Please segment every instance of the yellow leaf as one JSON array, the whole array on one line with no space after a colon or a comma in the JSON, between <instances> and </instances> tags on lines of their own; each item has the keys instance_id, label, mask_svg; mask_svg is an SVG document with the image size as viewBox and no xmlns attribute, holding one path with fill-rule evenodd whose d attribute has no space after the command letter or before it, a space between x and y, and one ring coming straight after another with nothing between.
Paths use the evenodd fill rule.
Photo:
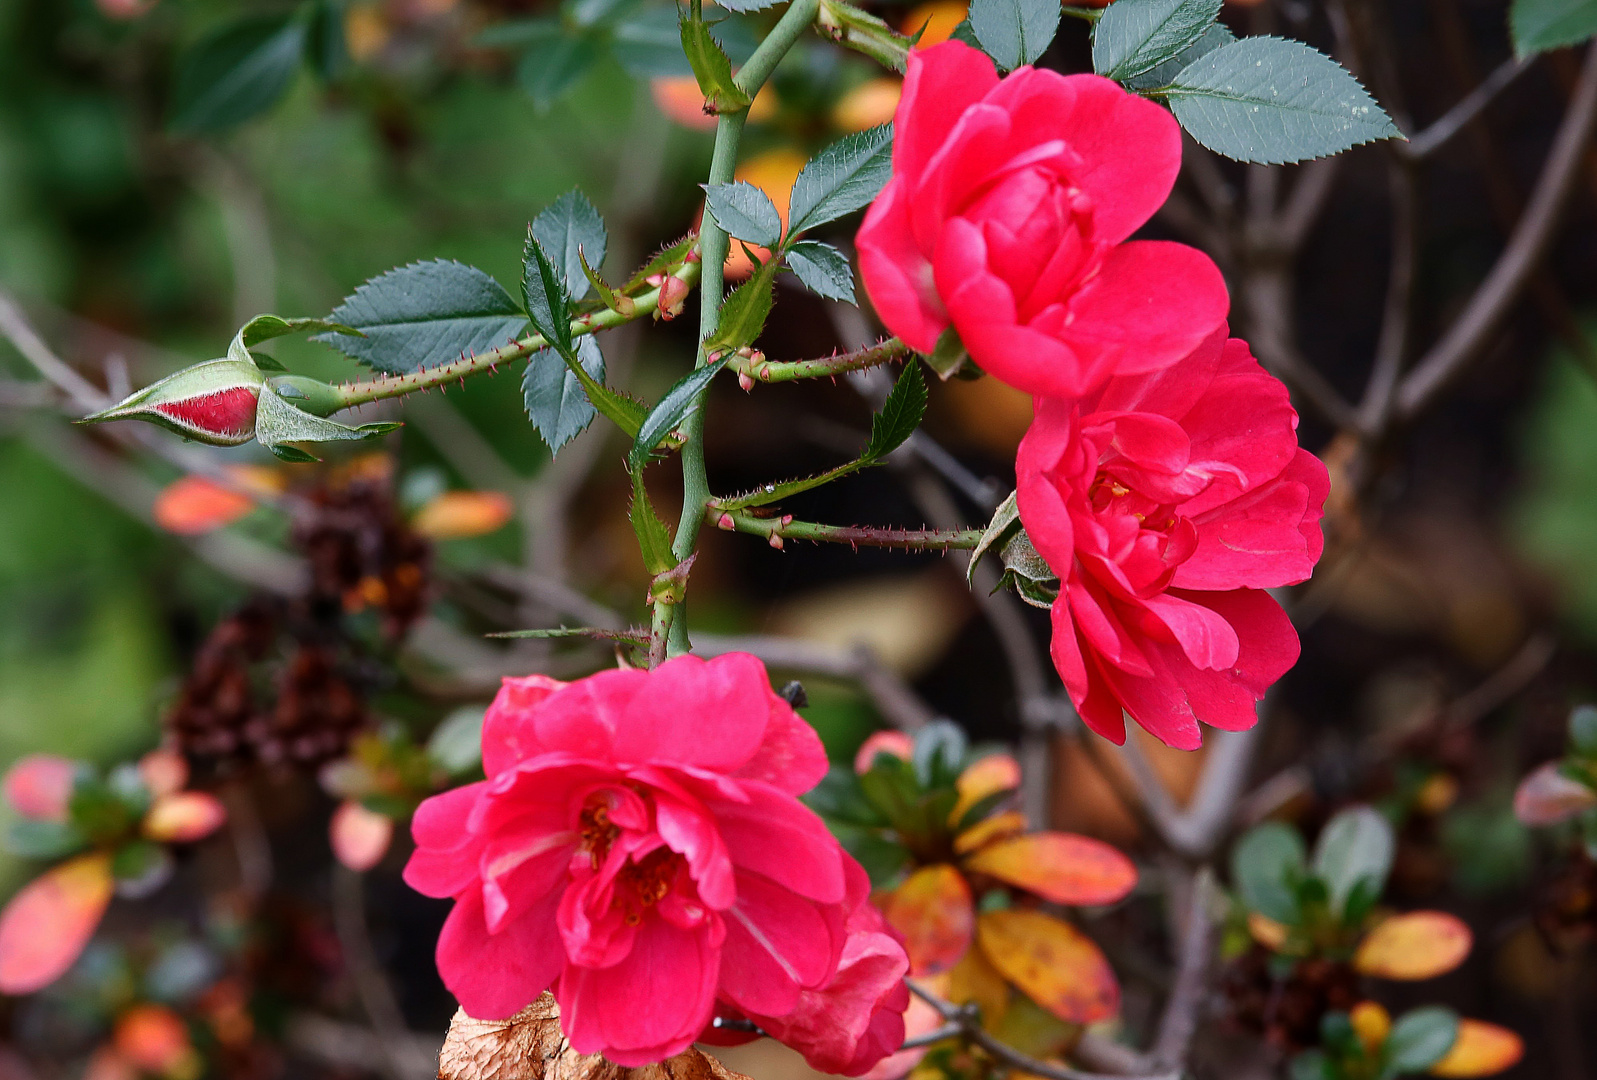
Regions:
<instances>
[{"instance_id":1,"label":"yellow leaf","mask_svg":"<svg viewBox=\"0 0 1597 1080\"><path fill-rule=\"evenodd\" d=\"M925 28L917 43L919 48L926 48L949 39L954 29L968 16L968 4L963 0L933 0L915 7L901 21L900 28L903 33L912 36Z\"/></svg>"},{"instance_id":2,"label":"yellow leaf","mask_svg":"<svg viewBox=\"0 0 1597 1080\"><path fill-rule=\"evenodd\" d=\"M946 1000L959 1004L975 1001L980 1008L983 1026L991 1031L1002 1019L1010 1001L1010 989L1003 977L990 963L981 949L970 949L947 974Z\"/></svg>"},{"instance_id":3,"label":"yellow leaf","mask_svg":"<svg viewBox=\"0 0 1597 1080\"><path fill-rule=\"evenodd\" d=\"M1420 980L1434 977L1456 968L1466 957L1472 945L1472 933L1462 921L1447 913L1435 911L1419 911L1391 917L1379 924L1361 941L1354 958L1354 967L1365 975L1395 980Z\"/></svg>"},{"instance_id":4,"label":"yellow leaf","mask_svg":"<svg viewBox=\"0 0 1597 1080\"><path fill-rule=\"evenodd\" d=\"M508 522L514 510L507 495L493 491L447 491L436 496L416 513L411 525L417 532L432 539L453 539L479 536L495 531Z\"/></svg>"},{"instance_id":5,"label":"yellow leaf","mask_svg":"<svg viewBox=\"0 0 1597 1080\"><path fill-rule=\"evenodd\" d=\"M955 838L954 847L956 854L964 855L984 847L993 842L1024 832L1028 825L1025 815L1018 811L1007 811L980 821Z\"/></svg>"},{"instance_id":6,"label":"yellow leaf","mask_svg":"<svg viewBox=\"0 0 1597 1080\"><path fill-rule=\"evenodd\" d=\"M966 768L956 780L957 802L948 819L949 826L957 825L975 804L992 795L1018 788L1021 781L1019 765L1011 755L999 753L983 757Z\"/></svg>"},{"instance_id":7,"label":"yellow leaf","mask_svg":"<svg viewBox=\"0 0 1597 1080\"><path fill-rule=\"evenodd\" d=\"M0 913L0 993L17 995L31 993L48 985L65 973L83 950L101 920L113 892L109 855L99 853L76 857L41 876L16 893Z\"/></svg>"},{"instance_id":8,"label":"yellow leaf","mask_svg":"<svg viewBox=\"0 0 1597 1080\"><path fill-rule=\"evenodd\" d=\"M974 930L974 908L968 884L956 868L945 863L921 868L888 894L880 906L887 921L904 937L913 975L921 975L947 970L953 966L969 948Z\"/></svg>"},{"instance_id":9,"label":"yellow leaf","mask_svg":"<svg viewBox=\"0 0 1597 1080\"><path fill-rule=\"evenodd\" d=\"M1391 1029L1391 1018L1387 1010L1377 1002L1367 1000L1359 1003L1350 1011L1349 1019L1354 1031L1367 1052L1373 1056L1377 1054L1386 1041Z\"/></svg>"},{"instance_id":10,"label":"yellow leaf","mask_svg":"<svg viewBox=\"0 0 1597 1080\"><path fill-rule=\"evenodd\" d=\"M159 841L180 843L193 842L211 834L226 821L226 812L219 800L205 792L183 791L160 796L155 800L142 823L142 832L147 838Z\"/></svg>"},{"instance_id":11,"label":"yellow leaf","mask_svg":"<svg viewBox=\"0 0 1597 1080\"><path fill-rule=\"evenodd\" d=\"M983 913L978 920L978 943L996 969L1040 1005L1063 1020L1086 1025L1111 1018L1119 1011L1119 986L1112 971L1097 945L1068 923L1037 911L1003 910Z\"/></svg>"},{"instance_id":12,"label":"yellow leaf","mask_svg":"<svg viewBox=\"0 0 1597 1080\"><path fill-rule=\"evenodd\" d=\"M1495 1074L1511 1067L1521 1060L1524 1050L1523 1041L1515 1032L1491 1023L1464 1018L1460 1022L1457 1037L1450 1051L1430 1069L1431 1074L1438 1077L1461 1078L1480 1077Z\"/></svg>"},{"instance_id":13,"label":"yellow leaf","mask_svg":"<svg viewBox=\"0 0 1597 1080\"><path fill-rule=\"evenodd\" d=\"M580 1055L570 1047L559 1028L559 1010L552 994L545 992L531 1005L507 1020L474 1020L461 1009L455 1014L439 1057L438 1080L749 1080L693 1047L662 1062L640 1068L622 1067L598 1055Z\"/></svg>"},{"instance_id":14,"label":"yellow leaf","mask_svg":"<svg viewBox=\"0 0 1597 1080\"><path fill-rule=\"evenodd\" d=\"M1250 935L1260 944L1273 951L1279 950L1285 943L1289 934L1288 927L1257 912L1249 912L1247 922Z\"/></svg>"},{"instance_id":15,"label":"yellow leaf","mask_svg":"<svg viewBox=\"0 0 1597 1080\"><path fill-rule=\"evenodd\" d=\"M1084 836L1060 832L1040 832L1004 840L980 849L966 860L965 866L1028 890L1055 903L1074 905L1099 905L1117 902L1128 894L1137 882L1137 869L1127 857L1111 846Z\"/></svg>"}]
</instances>

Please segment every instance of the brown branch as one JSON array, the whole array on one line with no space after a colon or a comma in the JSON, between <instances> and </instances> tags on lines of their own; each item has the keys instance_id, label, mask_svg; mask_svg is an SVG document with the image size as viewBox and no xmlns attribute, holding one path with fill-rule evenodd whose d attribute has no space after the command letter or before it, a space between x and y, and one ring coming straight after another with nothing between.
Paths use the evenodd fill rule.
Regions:
<instances>
[{"instance_id":1,"label":"brown branch","mask_svg":"<svg viewBox=\"0 0 1597 1080\"><path fill-rule=\"evenodd\" d=\"M1477 118L1496 97L1532 65L1536 56L1507 59L1473 90L1437 120L1411 137L1407 142L1392 140L1386 144L1397 157L1411 161L1421 161L1432 155Z\"/></svg>"},{"instance_id":2,"label":"brown branch","mask_svg":"<svg viewBox=\"0 0 1597 1080\"><path fill-rule=\"evenodd\" d=\"M1403 381L1397 393L1397 414L1408 420L1423 410L1490 342L1536 270L1553 238L1558 220L1574 186L1597 116L1597 45L1588 48L1579 83L1563 119L1527 207L1501 256L1466 305L1464 314L1425 355Z\"/></svg>"},{"instance_id":3,"label":"brown branch","mask_svg":"<svg viewBox=\"0 0 1597 1080\"><path fill-rule=\"evenodd\" d=\"M909 985L912 991L935 1010L951 1026L955 1026L963 1037L1010 1067L1047 1080L1108 1080L1125 1075L1087 1072L1069 1066L1032 1057L994 1037L983 1028L974 1007L957 1005L944 1000L912 981ZM1148 1075L1146 1080L1179 1080L1180 1070L1161 1070Z\"/></svg>"},{"instance_id":4,"label":"brown branch","mask_svg":"<svg viewBox=\"0 0 1597 1080\"><path fill-rule=\"evenodd\" d=\"M1358 414L1359 427L1368 437L1378 433L1386 426L1409 343L1412 302L1419 246L1418 203L1418 178L1413 167L1394 160L1389 169L1392 213L1392 257L1385 303L1375 357Z\"/></svg>"},{"instance_id":5,"label":"brown branch","mask_svg":"<svg viewBox=\"0 0 1597 1080\"><path fill-rule=\"evenodd\" d=\"M333 867L333 912L336 935L363 1009L375 1032L381 1053L379 1060L391 1080L421 1080L434 1074L434 1063L430 1056L420 1050L406 1025L396 997L377 959L368 933L362 875L341 865Z\"/></svg>"}]
</instances>

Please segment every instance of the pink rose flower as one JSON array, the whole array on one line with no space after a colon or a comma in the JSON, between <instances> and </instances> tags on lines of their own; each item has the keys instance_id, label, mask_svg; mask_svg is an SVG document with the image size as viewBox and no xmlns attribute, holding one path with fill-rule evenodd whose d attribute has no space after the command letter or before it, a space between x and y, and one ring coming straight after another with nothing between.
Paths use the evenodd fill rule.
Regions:
<instances>
[{"instance_id":1,"label":"pink rose flower","mask_svg":"<svg viewBox=\"0 0 1597 1080\"><path fill-rule=\"evenodd\" d=\"M1224 325L1178 364L1156 374L1113 378L1098 392L1078 402L1038 398L1036 418L1020 446L1017 465L1019 511L1032 543L1062 580L1053 609L1052 659L1083 719L1093 730L1119 744L1126 738L1122 710L1165 743L1185 750L1200 746L1199 720L1225 730L1242 730L1256 723L1255 702L1298 658L1298 638L1288 618L1265 590L1307 580L1324 547L1319 523L1330 485L1325 465L1296 444L1297 419L1284 386L1261 369L1242 340L1227 340Z\"/></svg>"},{"instance_id":2,"label":"pink rose flower","mask_svg":"<svg viewBox=\"0 0 1597 1080\"><path fill-rule=\"evenodd\" d=\"M1179 127L1168 111L1098 75L1065 75L1023 67L1000 80L990 58L957 40L912 52L896 117L892 177L868 212L857 238L863 283L882 321L912 347L929 354L946 327L953 325L976 364L1003 381L1033 394L1074 398L1111 375L1158 370L1190 352L1225 317L1229 302L1222 276L1208 256L1182 244L1152 241L1124 242L1167 199L1180 167Z\"/></svg>"},{"instance_id":3,"label":"pink rose flower","mask_svg":"<svg viewBox=\"0 0 1597 1080\"><path fill-rule=\"evenodd\" d=\"M417 848L405 871L406 882L427 895L457 900L438 942L437 959L444 981L470 1015L484 1019L508 1017L552 987L572 1047L636 1068L685 1050L711 1019L718 999L751 1016L787 1018L840 978L847 966L862 872L797 795L817 784L828 765L816 733L771 689L761 661L744 653L710 660L681 657L652 670L610 670L567 685L543 676L508 680L485 717L482 747L486 780L428 799L412 822ZM865 1027L851 1012L860 1002L838 1000L829 1023Z\"/></svg>"}]
</instances>

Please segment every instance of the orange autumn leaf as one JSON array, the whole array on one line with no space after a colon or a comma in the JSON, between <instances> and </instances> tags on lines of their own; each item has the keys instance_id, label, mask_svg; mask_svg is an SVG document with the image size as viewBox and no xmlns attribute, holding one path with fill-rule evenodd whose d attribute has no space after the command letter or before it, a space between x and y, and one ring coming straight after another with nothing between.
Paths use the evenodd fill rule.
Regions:
<instances>
[{"instance_id":1,"label":"orange autumn leaf","mask_svg":"<svg viewBox=\"0 0 1597 1080\"><path fill-rule=\"evenodd\" d=\"M1439 911L1421 911L1394 916L1377 925L1361 942L1354 957L1354 967L1362 973L1381 978L1412 981L1431 978L1456 968L1466 957L1472 945L1472 936L1468 927L1455 916Z\"/></svg>"},{"instance_id":2,"label":"orange autumn leaf","mask_svg":"<svg viewBox=\"0 0 1597 1080\"><path fill-rule=\"evenodd\" d=\"M411 526L420 534L435 540L473 537L496 531L508 522L513 512L512 502L505 494L494 491L446 491L433 498L416 513Z\"/></svg>"},{"instance_id":3,"label":"orange autumn leaf","mask_svg":"<svg viewBox=\"0 0 1597 1080\"><path fill-rule=\"evenodd\" d=\"M1110 845L1084 836L1061 832L1040 832L1002 840L979 850L965 860L966 866L1032 892L1055 903L1075 905L1097 905L1113 903L1123 899L1137 883L1137 872L1131 860Z\"/></svg>"},{"instance_id":4,"label":"orange autumn leaf","mask_svg":"<svg viewBox=\"0 0 1597 1080\"><path fill-rule=\"evenodd\" d=\"M142 832L147 838L161 842L180 843L193 842L211 834L226 821L226 812L220 801L208 793L185 791L160 796L155 800L142 823Z\"/></svg>"},{"instance_id":5,"label":"orange autumn leaf","mask_svg":"<svg viewBox=\"0 0 1597 1080\"><path fill-rule=\"evenodd\" d=\"M904 937L912 974L919 975L942 971L952 967L970 947L975 923L972 896L963 875L952 865L938 864L921 868L888 894L881 906L886 920Z\"/></svg>"},{"instance_id":6,"label":"orange autumn leaf","mask_svg":"<svg viewBox=\"0 0 1597 1080\"><path fill-rule=\"evenodd\" d=\"M255 504L249 495L207 477L191 475L180 478L164 488L156 498L153 509L154 521L169 532L187 536L203 534L233 523L250 512Z\"/></svg>"},{"instance_id":7,"label":"orange autumn leaf","mask_svg":"<svg viewBox=\"0 0 1597 1080\"><path fill-rule=\"evenodd\" d=\"M1098 946L1070 924L1039 911L1001 910L982 913L978 920L977 941L989 961L1006 978L1044 1008L1065 1021L1086 1024L1110 1019L1118 1012L1120 993L1116 978Z\"/></svg>"},{"instance_id":8,"label":"orange autumn leaf","mask_svg":"<svg viewBox=\"0 0 1597 1080\"><path fill-rule=\"evenodd\" d=\"M956 854L964 855L982 848L998 840L1024 832L1029 824L1024 814L1018 811L1007 811L984 819L958 835L953 843Z\"/></svg>"},{"instance_id":9,"label":"orange autumn leaf","mask_svg":"<svg viewBox=\"0 0 1597 1080\"><path fill-rule=\"evenodd\" d=\"M1513 1031L1495 1024L1471 1019L1462 1019L1459 1024L1458 1034L1450 1051L1429 1070L1432 1075L1440 1077L1465 1078L1488 1076L1507 1069L1518 1063L1523 1056L1524 1046L1522 1039Z\"/></svg>"},{"instance_id":10,"label":"orange autumn leaf","mask_svg":"<svg viewBox=\"0 0 1597 1080\"><path fill-rule=\"evenodd\" d=\"M39 877L15 894L0 913L0 993L17 995L32 993L50 984L67 971L82 952L99 923L113 894L113 882L108 854L90 854L70 860Z\"/></svg>"},{"instance_id":11,"label":"orange autumn leaf","mask_svg":"<svg viewBox=\"0 0 1597 1080\"><path fill-rule=\"evenodd\" d=\"M390 845L394 829L394 822L389 816L369 810L358 801L350 800L342 803L332 817L329 829L330 841L335 855L344 866L357 872L367 871L380 862Z\"/></svg>"},{"instance_id":12,"label":"orange autumn leaf","mask_svg":"<svg viewBox=\"0 0 1597 1080\"><path fill-rule=\"evenodd\" d=\"M192 1050L187 1025L175 1012L165 1006L150 1004L141 1004L130 1008L117 1019L112 1042L120 1056L147 1072L165 1073L179 1065Z\"/></svg>"},{"instance_id":13,"label":"orange autumn leaf","mask_svg":"<svg viewBox=\"0 0 1597 1080\"><path fill-rule=\"evenodd\" d=\"M980 758L965 769L956 780L957 802L948 819L949 825L957 825L974 805L990 796L1019 788L1021 778L1019 764L1011 755L999 753Z\"/></svg>"},{"instance_id":14,"label":"orange autumn leaf","mask_svg":"<svg viewBox=\"0 0 1597 1080\"><path fill-rule=\"evenodd\" d=\"M1375 1055L1385 1043L1390 1033L1392 1025L1389 1012L1377 1002L1366 1000L1355 1005L1349 1015L1349 1021L1360 1042L1368 1054Z\"/></svg>"}]
</instances>

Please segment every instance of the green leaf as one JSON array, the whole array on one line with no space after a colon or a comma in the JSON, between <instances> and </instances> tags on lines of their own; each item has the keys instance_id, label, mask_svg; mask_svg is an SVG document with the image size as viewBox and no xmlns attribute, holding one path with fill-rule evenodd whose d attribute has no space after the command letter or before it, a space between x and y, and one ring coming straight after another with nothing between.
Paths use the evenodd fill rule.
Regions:
<instances>
[{"instance_id":1,"label":"green leaf","mask_svg":"<svg viewBox=\"0 0 1597 1080\"><path fill-rule=\"evenodd\" d=\"M1266 822L1251 829L1234 847L1231 859L1232 884L1248 909L1289 926L1298 921L1298 904L1290 882L1292 877L1303 874L1306 860L1304 842L1296 829L1278 822Z\"/></svg>"},{"instance_id":2,"label":"green leaf","mask_svg":"<svg viewBox=\"0 0 1597 1080\"><path fill-rule=\"evenodd\" d=\"M917 779L923 788L930 789L952 786L963 767L969 749L968 738L958 725L948 720L935 720L915 731L911 761Z\"/></svg>"},{"instance_id":3,"label":"green leaf","mask_svg":"<svg viewBox=\"0 0 1597 1080\"><path fill-rule=\"evenodd\" d=\"M271 357L253 355L249 350L264 342L278 337L310 330L322 331L329 334L363 337L362 331L332 321L310 318L285 319L276 315L264 314L253 318L238 331L229 346L228 359L243 363L252 363L265 370L284 371L283 366Z\"/></svg>"},{"instance_id":4,"label":"green leaf","mask_svg":"<svg viewBox=\"0 0 1597 1080\"><path fill-rule=\"evenodd\" d=\"M663 76L679 77L694 74L684 54L677 12L673 6L649 4L636 8L613 27L611 34L611 54L634 76L644 78ZM734 16L706 24L711 34L721 46L733 64L744 63L757 45L753 19Z\"/></svg>"},{"instance_id":5,"label":"green leaf","mask_svg":"<svg viewBox=\"0 0 1597 1080\"><path fill-rule=\"evenodd\" d=\"M566 33L533 42L526 50L517 66L516 75L518 85L531 97L536 111L545 112L590 70L599 57L599 46L590 36Z\"/></svg>"},{"instance_id":6,"label":"green leaf","mask_svg":"<svg viewBox=\"0 0 1597 1080\"><path fill-rule=\"evenodd\" d=\"M960 374L969 364L969 356L955 328L951 324L939 335L932 353L925 356L925 361L943 382Z\"/></svg>"},{"instance_id":7,"label":"green leaf","mask_svg":"<svg viewBox=\"0 0 1597 1080\"><path fill-rule=\"evenodd\" d=\"M805 240L794 243L787 251L785 257L786 264L807 288L824 298L843 301L852 304L856 303L852 269L846 256L835 247L821 242Z\"/></svg>"},{"instance_id":8,"label":"green leaf","mask_svg":"<svg viewBox=\"0 0 1597 1080\"><path fill-rule=\"evenodd\" d=\"M1363 143L1402 135L1390 119L1353 76L1331 59L1300 42L1263 36L1242 39L1208 53L1180 72L1165 90L1165 98L1183 127L1205 147L1236 160L1263 163L1287 163L1334 154Z\"/></svg>"},{"instance_id":9,"label":"green leaf","mask_svg":"<svg viewBox=\"0 0 1597 1080\"><path fill-rule=\"evenodd\" d=\"M87 841L81 832L66 822L18 817L9 823L3 845L5 850L20 857L38 859L59 859L84 847Z\"/></svg>"},{"instance_id":10,"label":"green leaf","mask_svg":"<svg viewBox=\"0 0 1597 1080\"><path fill-rule=\"evenodd\" d=\"M701 18L692 16L681 19L680 36L683 50L707 103L715 112L734 112L750 105L750 97L735 85L728 56Z\"/></svg>"},{"instance_id":11,"label":"green leaf","mask_svg":"<svg viewBox=\"0 0 1597 1080\"><path fill-rule=\"evenodd\" d=\"M562 276L530 228L525 244L522 286L526 310L534 327L554 349L569 361L574 355L569 296Z\"/></svg>"},{"instance_id":12,"label":"green leaf","mask_svg":"<svg viewBox=\"0 0 1597 1080\"><path fill-rule=\"evenodd\" d=\"M865 797L856 774L848 765L839 764L832 766L818 785L800 799L829 823L842 822L858 826L881 827L888 823L876 806Z\"/></svg>"},{"instance_id":13,"label":"green leaf","mask_svg":"<svg viewBox=\"0 0 1597 1080\"><path fill-rule=\"evenodd\" d=\"M331 81L340 78L349 67L350 61L344 30L345 11L343 0L319 0L312 13L306 46L306 57L313 71L324 80Z\"/></svg>"},{"instance_id":14,"label":"green leaf","mask_svg":"<svg viewBox=\"0 0 1597 1080\"><path fill-rule=\"evenodd\" d=\"M465 773L479 766L482 759L481 736L486 710L480 705L464 705L452 711L431 733L425 747L426 754L435 765L452 775Z\"/></svg>"},{"instance_id":15,"label":"green leaf","mask_svg":"<svg viewBox=\"0 0 1597 1080\"><path fill-rule=\"evenodd\" d=\"M969 9L970 27L981 47L1002 69L1011 70L1033 62L1044 53L1055 36L1061 16L1060 5L1054 0L974 0Z\"/></svg>"},{"instance_id":16,"label":"green leaf","mask_svg":"<svg viewBox=\"0 0 1597 1080\"><path fill-rule=\"evenodd\" d=\"M1337 1080L1337 1074L1332 1069L1325 1053L1319 1050L1309 1050L1298 1054L1291 1061L1289 1067L1290 1080Z\"/></svg>"},{"instance_id":17,"label":"green leaf","mask_svg":"<svg viewBox=\"0 0 1597 1080\"><path fill-rule=\"evenodd\" d=\"M1597 0L1513 0L1509 15L1510 28L1516 55L1523 57L1537 52L1580 43L1597 34Z\"/></svg>"},{"instance_id":18,"label":"green leaf","mask_svg":"<svg viewBox=\"0 0 1597 1080\"><path fill-rule=\"evenodd\" d=\"M716 0L720 5L730 11L742 13L766 9L782 1L780 0Z\"/></svg>"},{"instance_id":19,"label":"green leaf","mask_svg":"<svg viewBox=\"0 0 1597 1080\"><path fill-rule=\"evenodd\" d=\"M555 17L538 17L534 18L509 20L489 26L474 38L472 44L482 48L520 48L549 41L564 34L560 20Z\"/></svg>"},{"instance_id":20,"label":"green leaf","mask_svg":"<svg viewBox=\"0 0 1597 1080\"><path fill-rule=\"evenodd\" d=\"M172 857L163 845L147 840L137 839L119 846L112 854L111 871L126 895L130 886L135 899L147 895L166 881L171 871Z\"/></svg>"},{"instance_id":21,"label":"green leaf","mask_svg":"<svg viewBox=\"0 0 1597 1080\"><path fill-rule=\"evenodd\" d=\"M306 451L287 444L299 442L317 442L363 440L395 430L401 424L390 422L379 422L350 427L303 411L288 403L269 387L262 387L258 399L256 425L256 440L281 460L301 463L318 460Z\"/></svg>"},{"instance_id":22,"label":"green leaf","mask_svg":"<svg viewBox=\"0 0 1597 1080\"><path fill-rule=\"evenodd\" d=\"M706 192L706 208L715 223L732 237L768 248L776 245L782 235L782 221L777 209L765 192L743 180L730 183L707 185L701 185Z\"/></svg>"},{"instance_id":23,"label":"green leaf","mask_svg":"<svg viewBox=\"0 0 1597 1080\"><path fill-rule=\"evenodd\" d=\"M647 283L646 279L656 274L670 272L679 267L697 243L697 234L691 233L662 248L651 257L632 277L621 290L630 293L641 288Z\"/></svg>"},{"instance_id":24,"label":"green leaf","mask_svg":"<svg viewBox=\"0 0 1597 1080\"><path fill-rule=\"evenodd\" d=\"M779 262L773 257L760 266L747 280L730 294L722 304L716 332L705 344L708 352L731 352L751 344L761 332L774 302L774 277Z\"/></svg>"},{"instance_id":25,"label":"green leaf","mask_svg":"<svg viewBox=\"0 0 1597 1080\"><path fill-rule=\"evenodd\" d=\"M595 289L601 302L608 308L628 317L636 311L636 305L632 299L608 285L600 275L594 271L580 247L578 253L578 260L588 285Z\"/></svg>"},{"instance_id":26,"label":"green leaf","mask_svg":"<svg viewBox=\"0 0 1597 1080\"><path fill-rule=\"evenodd\" d=\"M672 386L648 414L641 425L627 459L629 470L636 472L646 461L655 448L697 408L700 396L728 360L724 357L693 370Z\"/></svg>"},{"instance_id":27,"label":"green leaf","mask_svg":"<svg viewBox=\"0 0 1597 1080\"><path fill-rule=\"evenodd\" d=\"M629 516L639 543L641 553L646 567L652 575L658 575L672 568L677 563L672 550L670 533L652 506L643 483L643 469L635 468L632 472L633 495L629 510Z\"/></svg>"},{"instance_id":28,"label":"green leaf","mask_svg":"<svg viewBox=\"0 0 1597 1080\"><path fill-rule=\"evenodd\" d=\"M1391 826L1383 816L1369 806L1354 806L1340 812L1325 825L1316 843L1313 861L1313 873L1326 884L1332 914L1341 915L1351 894L1361 881L1370 880L1377 894L1383 888L1393 860L1395 840Z\"/></svg>"},{"instance_id":29,"label":"green leaf","mask_svg":"<svg viewBox=\"0 0 1597 1080\"><path fill-rule=\"evenodd\" d=\"M872 460L880 459L899 447L918 427L924 415L927 402L927 389L918 364L907 363L880 410L873 416L871 437L862 457Z\"/></svg>"},{"instance_id":30,"label":"green leaf","mask_svg":"<svg viewBox=\"0 0 1597 1080\"><path fill-rule=\"evenodd\" d=\"M236 125L267 111L283 97L292 82L305 51L306 21L291 15L254 16L232 23L200 41L178 60L171 130L188 134L211 134Z\"/></svg>"},{"instance_id":31,"label":"green leaf","mask_svg":"<svg viewBox=\"0 0 1597 1080\"><path fill-rule=\"evenodd\" d=\"M1199 40L1219 16L1221 0L1119 0L1105 9L1092 30L1092 56L1094 69L1098 74L1124 82L1174 58Z\"/></svg>"},{"instance_id":32,"label":"green leaf","mask_svg":"<svg viewBox=\"0 0 1597 1080\"><path fill-rule=\"evenodd\" d=\"M848 135L830 145L803 167L792 188L789 212L789 235L795 235L858 210L873 201L891 175L892 124L886 124Z\"/></svg>"},{"instance_id":33,"label":"green leaf","mask_svg":"<svg viewBox=\"0 0 1597 1080\"><path fill-rule=\"evenodd\" d=\"M1018 492L1013 491L999 506L990 520L967 563L967 584L972 584L975 571L982 560L994 546L1004 543L1020 529L1020 523L1017 498Z\"/></svg>"},{"instance_id":34,"label":"green leaf","mask_svg":"<svg viewBox=\"0 0 1597 1080\"><path fill-rule=\"evenodd\" d=\"M329 321L360 331L365 337L352 337L339 333L324 333L312 338L379 371L405 374L504 345L521 335L528 321L508 292L485 272L450 260L430 260L399 267L364 283L331 313Z\"/></svg>"},{"instance_id":35,"label":"green leaf","mask_svg":"<svg viewBox=\"0 0 1597 1080\"><path fill-rule=\"evenodd\" d=\"M1002 546L1000 556L1005 567L997 588L1012 588L1028 605L1049 610L1059 595L1060 587L1059 579L1047 562L1035 549L1023 527L1015 532Z\"/></svg>"},{"instance_id":36,"label":"green leaf","mask_svg":"<svg viewBox=\"0 0 1597 1080\"><path fill-rule=\"evenodd\" d=\"M606 256L607 232L602 216L580 190L574 189L561 196L535 218L531 226L531 233L562 275L571 300L581 300L588 290L588 283L583 264L584 259L590 267L600 266Z\"/></svg>"},{"instance_id":37,"label":"green leaf","mask_svg":"<svg viewBox=\"0 0 1597 1080\"><path fill-rule=\"evenodd\" d=\"M597 413L578 378L558 353L551 349L542 349L530 357L522 381L524 404L529 418L552 453L556 453L569 441L588 427ZM602 383L605 377L605 362L597 342L591 334L580 338L576 345L577 358L586 372L597 382Z\"/></svg>"},{"instance_id":38,"label":"green leaf","mask_svg":"<svg viewBox=\"0 0 1597 1080\"><path fill-rule=\"evenodd\" d=\"M1568 727L1571 744L1576 753L1584 757L1597 757L1597 708L1590 705L1582 705L1573 709L1569 715Z\"/></svg>"},{"instance_id":39,"label":"green leaf","mask_svg":"<svg viewBox=\"0 0 1597 1080\"><path fill-rule=\"evenodd\" d=\"M1394 1022L1383 1048L1386 1076L1425 1072L1449 1052L1457 1038L1460 1018L1450 1009L1437 1005L1410 1010Z\"/></svg>"},{"instance_id":40,"label":"green leaf","mask_svg":"<svg viewBox=\"0 0 1597 1080\"><path fill-rule=\"evenodd\" d=\"M1170 83L1183 70L1202 57L1236 40L1234 34L1222 23L1217 22L1210 25L1195 42L1170 59L1163 62L1143 73L1125 80L1125 85L1130 89L1140 91L1162 87Z\"/></svg>"}]
</instances>

